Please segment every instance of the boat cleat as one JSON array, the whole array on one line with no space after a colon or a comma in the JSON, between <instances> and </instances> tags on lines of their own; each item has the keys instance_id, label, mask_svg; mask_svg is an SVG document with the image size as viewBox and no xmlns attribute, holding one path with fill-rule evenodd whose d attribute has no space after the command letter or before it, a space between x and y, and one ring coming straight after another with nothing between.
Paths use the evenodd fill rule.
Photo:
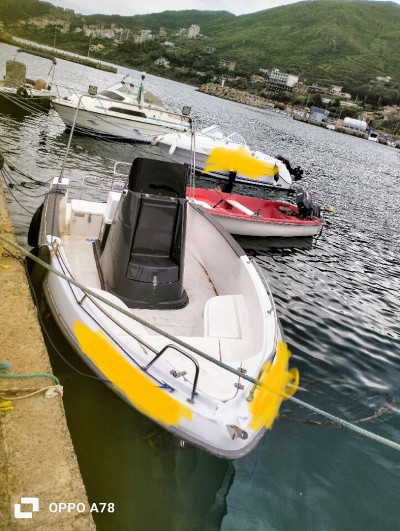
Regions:
<instances>
[{"instance_id":1,"label":"boat cleat","mask_svg":"<svg viewBox=\"0 0 400 531\"><path fill-rule=\"evenodd\" d=\"M248 436L247 432L232 424L233 425L227 425L227 428L230 435L232 439L233 440L237 438L241 438L241 439L245 440L249 437Z\"/></svg>"}]
</instances>

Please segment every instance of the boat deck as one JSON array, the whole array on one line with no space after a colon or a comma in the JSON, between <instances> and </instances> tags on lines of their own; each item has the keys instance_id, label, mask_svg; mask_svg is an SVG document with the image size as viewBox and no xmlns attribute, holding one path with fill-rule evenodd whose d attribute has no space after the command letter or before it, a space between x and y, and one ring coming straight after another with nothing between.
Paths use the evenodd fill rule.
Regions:
<instances>
[{"instance_id":1,"label":"boat deck","mask_svg":"<svg viewBox=\"0 0 400 531\"><path fill-rule=\"evenodd\" d=\"M218 297L215 288L205 270L191 252L186 248L184 282L189 299L188 305L182 309L170 310L130 309L131 313L213 357L236 368L240 365L240 361L235 359L236 354L240 358L247 352L246 345L241 336L239 323L235 326L226 326L225 320L230 322L227 311L237 313L236 306L240 302L226 297ZM72 275L80 283L98 292L103 297L128 309L116 297L101 289L93 249L93 239L78 235L62 237L62 247ZM191 352L191 357L196 359L201 369L197 388L209 396L223 401L231 399L237 394L238 377L230 373L207 360ZM113 316L119 324L138 336L158 352L172 342L168 338L161 336L156 332L121 313L102 302L97 301L98 309L93 310L94 314L100 314L104 311ZM193 384L193 362L174 349L168 349L163 358L168 361L177 372L186 374L185 379ZM127 347L133 342L130 334L118 325L114 325L114 337ZM151 357L155 354L142 344L142 350ZM224 329L227 337L221 339L220 336Z\"/></svg>"},{"instance_id":2,"label":"boat deck","mask_svg":"<svg viewBox=\"0 0 400 531\"><path fill-rule=\"evenodd\" d=\"M190 301L187 306L180 309L167 311L135 308L131 310L133 314L175 336L202 336L204 332L204 322L203 313L207 300L218 295L207 273L191 252L186 248L185 262L184 285ZM87 287L102 290L93 251L93 239L78 235L69 235L62 238L62 245L71 273L75 280ZM147 334L155 333L148 329Z\"/></svg>"}]
</instances>

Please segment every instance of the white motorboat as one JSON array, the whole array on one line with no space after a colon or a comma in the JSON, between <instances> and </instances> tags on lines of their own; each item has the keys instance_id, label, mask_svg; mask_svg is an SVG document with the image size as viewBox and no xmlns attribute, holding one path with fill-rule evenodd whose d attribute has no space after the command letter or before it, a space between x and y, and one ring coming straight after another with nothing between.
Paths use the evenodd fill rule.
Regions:
<instances>
[{"instance_id":1,"label":"white motorboat","mask_svg":"<svg viewBox=\"0 0 400 531\"><path fill-rule=\"evenodd\" d=\"M91 369L128 403L179 438L220 457L237 458L249 453L258 443L277 415L282 398L294 393L299 376L295 369L288 370L289 353L282 337L282 332L271 292L259 268L204 208L186 200L186 170L182 165L165 161L137 158L133 161L128 181L120 187L117 181L101 201L93 201L93 191L88 192L90 199L68 197L75 192L63 174L52 182L49 193L42 207L32 220L28 241L39 249L39 256L54 269L43 280L43 290L52 313L65 336Z\"/></svg>"},{"instance_id":2,"label":"white motorboat","mask_svg":"<svg viewBox=\"0 0 400 531\"><path fill-rule=\"evenodd\" d=\"M128 81L126 77L120 82L98 93L96 87L90 87L87 94L73 94L67 97L53 99L52 105L68 128L73 126L82 133L98 136L108 137L117 140L150 143L155 136L169 131L187 131L190 127L190 116L175 113L167 109L159 99L151 93L145 91L143 85L144 75L142 75L142 81L136 91L132 83ZM187 115L190 111L190 107L183 107Z\"/></svg>"},{"instance_id":3,"label":"white motorboat","mask_svg":"<svg viewBox=\"0 0 400 531\"><path fill-rule=\"evenodd\" d=\"M219 125L213 125L199 131L182 133L177 132L160 135L153 140L153 144L159 147L164 157L168 160L195 167L196 171L206 173L216 178L229 180L229 170L217 168L208 168L208 159L216 149L225 149L228 157L234 159L237 152L244 151L257 162L265 164L265 170L255 178L251 178L242 171L236 171L236 181L248 184L281 189L291 189L294 181L300 179L303 172L299 167L292 168L288 160L282 157L273 157L258 151L250 150L245 140L237 133L227 134Z\"/></svg>"},{"instance_id":4,"label":"white motorboat","mask_svg":"<svg viewBox=\"0 0 400 531\"><path fill-rule=\"evenodd\" d=\"M49 109L51 100L56 94L52 89L52 85L57 61L53 56L27 49L19 48L16 53L15 59L6 62L6 72L3 79L0 82L0 103L4 105L15 104L25 110ZM41 68L41 78L34 79L27 77L27 69L25 55L34 56L51 63L49 71L45 74ZM29 71L34 69L31 63ZM39 69L37 63L35 70ZM29 74L33 77L33 71Z\"/></svg>"}]
</instances>

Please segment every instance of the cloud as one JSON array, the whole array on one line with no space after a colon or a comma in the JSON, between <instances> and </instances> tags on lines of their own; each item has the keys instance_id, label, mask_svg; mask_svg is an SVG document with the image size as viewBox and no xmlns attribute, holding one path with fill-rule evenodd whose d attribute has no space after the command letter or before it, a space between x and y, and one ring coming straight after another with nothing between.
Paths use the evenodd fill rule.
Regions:
<instances>
[{"instance_id":1,"label":"cloud","mask_svg":"<svg viewBox=\"0 0 400 531\"><path fill-rule=\"evenodd\" d=\"M167 2L164 0L152 0L151 3L145 2L140 3L129 0L86 0L86 3L79 0L53 0L54 5L71 9L78 13L85 15L94 14L103 14L107 15L116 14L124 16L132 16L140 14L158 13L167 10L184 10L193 9L205 11L225 10L236 15L251 13L296 2L298 0L252 0L248 3L241 0L190 0L189 6L187 0L171 0Z\"/></svg>"},{"instance_id":2,"label":"cloud","mask_svg":"<svg viewBox=\"0 0 400 531\"><path fill-rule=\"evenodd\" d=\"M168 10L183 10L194 9L204 11L210 11L223 10L238 15L252 13L285 5L296 3L303 0L249 0L245 2L242 0L188 0L151 0L151 2L132 2L132 0L87 0L83 3L82 0L51 0L54 5L71 9L78 13L85 15L96 14L131 16L142 14L157 13ZM399 4L400 0L395 0Z\"/></svg>"}]
</instances>

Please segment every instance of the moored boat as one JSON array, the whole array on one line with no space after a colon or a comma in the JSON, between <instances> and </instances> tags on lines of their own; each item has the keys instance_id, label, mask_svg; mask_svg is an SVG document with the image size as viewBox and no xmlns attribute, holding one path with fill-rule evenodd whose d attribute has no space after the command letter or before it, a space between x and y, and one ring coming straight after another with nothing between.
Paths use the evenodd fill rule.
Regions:
<instances>
[{"instance_id":1,"label":"moored boat","mask_svg":"<svg viewBox=\"0 0 400 531\"><path fill-rule=\"evenodd\" d=\"M277 415L283 392L292 394L299 379L295 371L287 371L289 353L284 342L274 302L266 280L257 266L204 208L186 199L186 173L184 165L136 157L133 163L127 183L115 183L103 200L69 198L72 191L66 177L55 178L42 209L39 234L30 231L30 244L37 246L54 271L47 274L43 284L43 290L52 313L65 336L87 364L110 388L138 410L180 438L220 457L237 458L247 454L256 446ZM270 378L274 379L274 392L269 389ZM276 387L276 376L281 385ZM73 285L64 276L73 279Z\"/></svg>"},{"instance_id":2,"label":"moored boat","mask_svg":"<svg viewBox=\"0 0 400 531\"><path fill-rule=\"evenodd\" d=\"M159 147L163 155L166 159L193 167L198 172L206 173L216 178L225 180L229 180L229 170L222 168L208 168L208 160L213 151L221 148L226 151L228 157L235 157L236 153L246 154L259 163L265 165L265 170L255 179L250 178L244 171L238 171L236 177L237 182L278 189L291 189L294 182L302 177L302 170L298 167L292 167L287 159L283 157L274 157L257 150L250 150L244 138L237 133L227 134L219 125L213 125L198 131L181 133L177 132L164 134L157 137L153 140L153 144Z\"/></svg>"},{"instance_id":3,"label":"moored boat","mask_svg":"<svg viewBox=\"0 0 400 531\"><path fill-rule=\"evenodd\" d=\"M86 134L111 138L115 140L150 143L156 135L172 131L187 131L190 127L190 119L188 115L179 114L167 109L162 102L151 93L144 90L143 84L144 76L142 74L142 81L137 89L126 77L120 82L97 93L97 87L89 87L88 94L73 94L67 97L53 99L52 106L68 128L74 127L77 131ZM185 112L189 113L190 109L185 106Z\"/></svg>"},{"instance_id":4,"label":"moored boat","mask_svg":"<svg viewBox=\"0 0 400 531\"><path fill-rule=\"evenodd\" d=\"M286 202L275 201L229 193L224 193L218 190L194 188L189 188L186 193L191 200L207 209L221 224L229 233L236 235L264 237L312 237L319 233L325 224L320 215L320 208L311 201L311 195L302 188L299 188L296 194L296 206Z\"/></svg>"},{"instance_id":5,"label":"moored boat","mask_svg":"<svg viewBox=\"0 0 400 531\"><path fill-rule=\"evenodd\" d=\"M0 82L0 103L4 105L14 104L25 110L49 110L51 99L56 96L52 86L57 61L53 56L27 49L19 48L16 53L15 59L6 62L6 72L3 79ZM41 69L41 78L33 79L27 77L26 59L23 63L24 55L33 56L39 58L51 63L49 71L46 75Z\"/></svg>"}]
</instances>

